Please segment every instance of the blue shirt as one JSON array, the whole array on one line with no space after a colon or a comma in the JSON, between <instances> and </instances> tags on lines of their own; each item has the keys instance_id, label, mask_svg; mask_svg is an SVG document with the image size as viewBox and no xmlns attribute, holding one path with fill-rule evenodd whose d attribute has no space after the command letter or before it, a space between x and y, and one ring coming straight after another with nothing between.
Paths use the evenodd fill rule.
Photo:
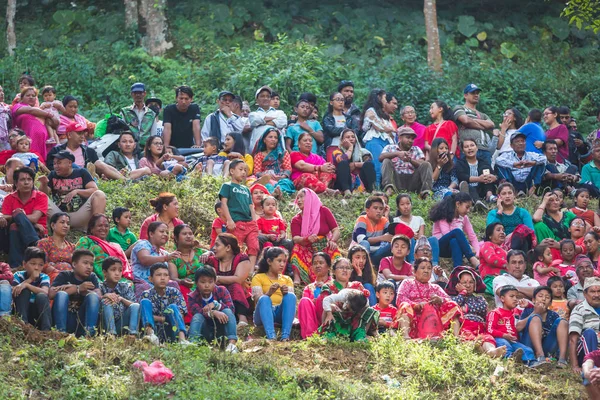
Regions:
<instances>
[{"instance_id":1,"label":"blue shirt","mask_svg":"<svg viewBox=\"0 0 600 400\"><path fill-rule=\"evenodd\" d=\"M557 320L561 317L554 311L548 309L546 316L546 320L542 322L543 335L541 336L544 338L549 334L556 320ZM534 310L533 307L525 309L520 316L520 320L525 320L531 315L532 315Z\"/></svg>"},{"instance_id":2,"label":"blue shirt","mask_svg":"<svg viewBox=\"0 0 600 400\"><path fill-rule=\"evenodd\" d=\"M298 144L298 137L303 133L308 132L301 128L299 123L289 126L286 130L286 138L290 138L292 141L292 151L299 151ZM310 120L305 121L311 129L316 132L318 131L322 131L323 129L321 125L318 121ZM318 146L316 141L313 137L312 150L310 151L314 154L318 154Z\"/></svg>"},{"instance_id":3,"label":"blue shirt","mask_svg":"<svg viewBox=\"0 0 600 400\"><path fill-rule=\"evenodd\" d=\"M535 122L531 122L524 125L517 131L526 135L526 152L533 152L541 154L542 150L535 147L534 144L536 141L540 141L544 142L546 140L546 136L544 131L540 123Z\"/></svg>"},{"instance_id":4,"label":"blue shirt","mask_svg":"<svg viewBox=\"0 0 600 400\"><path fill-rule=\"evenodd\" d=\"M50 281L49 276L43 273L40 273L39 277L34 281L30 284L35 287L50 287ZM28 277L26 271L19 271L14 274L12 285L16 286L24 282ZM34 303L36 296L32 291L30 298L30 303Z\"/></svg>"},{"instance_id":5,"label":"blue shirt","mask_svg":"<svg viewBox=\"0 0 600 400\"><path fill-rule=\"evenodd\" d=\"M150 270L150 266L145 266L139 261L138 256L138 252L142 250L148 250L151 256L158 256L165 255L166 251L154 248L148 240L141 240L133 249L131 255L131 262L133 271L135 278L145 281L149 283ZM163 263L166 265L168 263Z\"/></svg>"}]
</instances>

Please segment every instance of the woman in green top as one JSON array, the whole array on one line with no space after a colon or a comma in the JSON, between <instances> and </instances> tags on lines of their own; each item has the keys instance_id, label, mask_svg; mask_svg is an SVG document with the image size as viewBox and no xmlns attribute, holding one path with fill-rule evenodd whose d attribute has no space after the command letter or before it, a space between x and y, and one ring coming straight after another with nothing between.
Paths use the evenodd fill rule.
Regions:
<instances>
[{"instance_id":1,"label":"woman in green top","mask_svg":"<svg viewBox=\"0 0 600 400\"><path fill-rule=\"evenodd\" d=\"M545 244L554 249L559 249L561 240L571 238L569 230L570 222L577 216L569 211L565 211L561 210L561 205L558 196L553 192L549 192L544 195L542 202L533 215L534 227L538 243Z\"/></svg>"},{"instance_id":2,"label":"woman in green top","mask_svg":"<svg viewBox=\"0 0 600 400\"><path fill-rule=\"evenodd\" d=\"M169 261L169 267L170 279L178 283L181 292L187 304L189 295L195 289L194 276L197 269L204 266L206 260L214 253L200 248L192 230L187 224L183 224L174 227L174 239L176 246L176 250L180 252L182 256ZM191 315L188 314L183 317L187 324L191 322Z\"/></svg>"}]
</instances>

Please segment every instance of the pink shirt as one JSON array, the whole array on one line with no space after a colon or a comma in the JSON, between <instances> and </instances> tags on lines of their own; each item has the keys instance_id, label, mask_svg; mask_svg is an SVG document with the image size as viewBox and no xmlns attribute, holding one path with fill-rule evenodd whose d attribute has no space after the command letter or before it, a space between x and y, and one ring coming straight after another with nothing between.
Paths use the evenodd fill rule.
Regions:
<instances>
[{"instance_id":1,"label":"pink shirt","mask_svg":"<svg viewBox=\"0 0 600 400\"><path fill-rule=\"evenodd\" d=\"M79 147L74 151L73 151L67 147L66 146L66 150L73 154L75 158L75 164L82 168L86 168L85 161L85 159L83 155L83 151L81 147Z\"/></svg>"},{"instance_id":2,"label":"pink shirt","mask_svg":"<svg viewBox=\"0 0 600 400\"><path fill-rule=\"evenodd\" d=\"M464 217L460 217L456 218L451 222L449 223L445 220L440 220L435 222L433 226L432 232L432 236L433 236L439 239L454 229L458 229L463 231L474 250L474 254L479 254L479 242L468 217L465 215Z\"/></svg>"},{"instance_id":3,"label":"pink shirt","mask_svg":"<svg viewBox=\"0 0 600 400\"><path fill-rule=\"evenodd\" d=\"M409 126L407 125L403 125L403 127L408 127L414 130L417 136L416 136L414 140L413 145L419 147L422 151L424 148L425 140L425 136L426 126L417 122L414 122L413 124Z\"/></svg>"}]
</instances>

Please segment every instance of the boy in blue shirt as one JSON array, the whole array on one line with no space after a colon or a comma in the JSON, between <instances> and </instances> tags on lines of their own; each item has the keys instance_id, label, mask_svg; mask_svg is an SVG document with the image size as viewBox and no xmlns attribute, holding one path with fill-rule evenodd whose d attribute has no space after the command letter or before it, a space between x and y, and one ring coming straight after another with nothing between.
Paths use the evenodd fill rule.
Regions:
<instances>
[{"instance_id":1,"label":"boy in blue shirt","mask_svg":"<svg viewBox=\"0 0 600 400\"><path fill-rule=\"evenodd\" d=\"M36 247L28 247L24 252L23 270L15 273L12 281L16 313L24 322L29 323L43 331L49 331L51 327L51 312L48 295L50 284L49 276L41 272L45 264L46 256L44 251Z\"/></svg>"}]
</instances>

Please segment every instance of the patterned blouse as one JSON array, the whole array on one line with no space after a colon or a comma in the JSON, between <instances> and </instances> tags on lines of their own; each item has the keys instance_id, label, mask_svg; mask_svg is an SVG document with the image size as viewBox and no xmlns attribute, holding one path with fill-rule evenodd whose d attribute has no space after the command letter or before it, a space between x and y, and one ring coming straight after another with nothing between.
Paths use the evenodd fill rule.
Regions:
<instances>
[{"instance_id":1,"label":"patterned blouse","mask_svg":"<svg viewBox=\"0 0 600 400\"><path fill-rule=\"evenodd\" d=\"M400 285L397 292L396 305L397 303L398 308L400 304L405 302L410 304L412 306L421 302L427 302L435 295L439 296L444 302L451 300L448 294L437 284L426 283L422 283L414 279L405 279Z\"/></svg>"},{"instance_id":2,"label":"patterned blouse","mask_svg":"<svg viewBox=\"0 0 600 400\"><path fill-rule=\"evenodd\" d=\"M172 287L167 286L165 289L165 295L161 296L157 293L154 287L143 292L140 299L149 299L152 305L152 313L156 316L162 316L171 304L175 304L183 315L187 314L187 306L180 291Z\"/></svg>"},{"instance_id":3,"label":"patterned blouse","mask_svg":"<svg viewBox=\"0 0 600 400\"><path fill-rule=\"evenodd\" d=\"M200 268L204 266L204 264L200 262L200 257L208 251L198 248L196 248L192 259L189 263L180 258L175 259L171 261L177 268L178 274L178 279L184 279L189 278L193 280L195 272Z\"/></svg>"},{"instance_id":4,"label":"patterned blouse","mask_svg":"<svg viewBox=\"0 0 600 400\"><path fill-rule=\"evenodd\" d=\"M65 246L62 248L57 247L51 236L38 241L36 246L46 253L46 262L42 271L47 274L49 267L53 267L56 271L56 274L52 273L51 280L58 272L66 270L72 270L71 260L73 252L75 248L74 244L67 241L64 242Z\"/></svg>"},{"instance_id":5,"label":"patterned blouse","mask_svg":"<svg viewBox=\"0 0 600 400\"><path fill-rule=\"evenodd\" d=\"M467 296L461 294L452 297L452 300L456 302L464 310L463 315L465 319L481 323L485 323L487 315L487 304L486 300L482 297L473 295Z\"/></svg>"},{"instance_id":6,"label":"patterned blouse","mask_svg":"<svg viewBox=\"0 0 600 400\"><path fill-rule=\"evenodd\" d=\"M133 272L135 278L149 282L150 270L150 266L145 266L139 261L138 256L139 251L144 250L148 250L151 256L159 256L168 254L165 250L155 248L148 240L141 240L133 249L131 255L131 261ZM163 264L167 265L166 263Z\"/></svg>"},{"instance_id":7,"label":"patterned blouse","mask_svg":"<svg viewBox=\"0 0 600 400\"><path fill-rule=\"evenodd\" d=\"M99 245L87 236L84 236L80 238L75 247L77 249L86 249L91 251L94 255L94 272L102 282L104 279L104 275L102 269L102 263L108 256Z\"/></svg>"}]
</instances>

